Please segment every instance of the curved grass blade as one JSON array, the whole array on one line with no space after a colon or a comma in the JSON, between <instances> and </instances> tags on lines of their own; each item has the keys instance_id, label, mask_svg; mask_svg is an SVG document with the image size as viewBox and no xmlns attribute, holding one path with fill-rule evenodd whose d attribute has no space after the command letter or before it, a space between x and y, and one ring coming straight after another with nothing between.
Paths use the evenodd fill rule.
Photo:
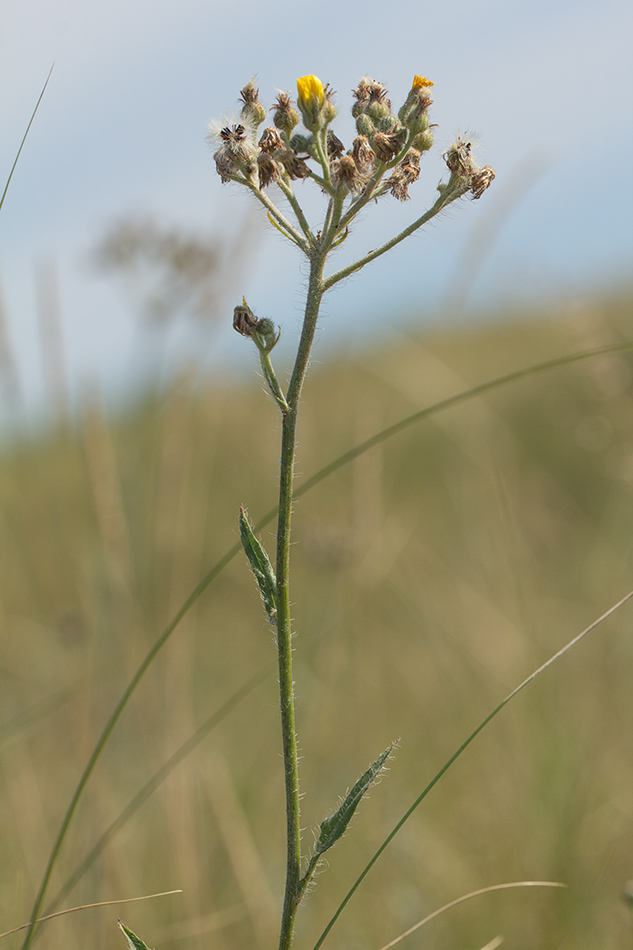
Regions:
<instances>
[{"instance_id":1,"label":"curved grass blade","mask_svg":"<svg viewBox=\"0 0 633 950\"><path fill-rule=\"evenodd\" d=\"M26 950L31 946L36 926L35 920L40 912L57 857L80 798L105 745L128 702L146 671L186 614L225 567L229 564L242 548L241 542L236 542L201 580L169 624L157 639L131 680L107 722L75 790L52 849L31 916L33 921L22 948ZM296 500L338 470L373 447L384 442L414 424L469 400L524 378L591 358L633 349L633 342L624 342L568 355L510 373L478 385L416 412L388 427L341 455L304 482L293 494ZM278 514L276 505L255 525L255 531L260 531Z\"/></svg>"},{"instance_id":2,"label":"curved grass blade","mask_svg":"<svg viewBox=\"0 0 633 950\"><path fill-rule=\"evenodd\" d=\"M633 590L625 596L566 644L518 685L511 693L506 696L476 728L453 754L431 780L387 836L352 886L315 944L313 950L320 948L340 915L357 889L378 859L409 818L436 784L479 734L512 699L559 659L566 654L592 631L633 597Z\"/></svg>"},{"instance_id":3,"label":"curved grass blade","mask_svg":"<svg viewBox=\"0 0 633 950\"><path fill-rule=\"evenodd\" d=\"M18 150L10 172L3 192L0 201L0 209L2 208L7 192L26 140L50 79L54 66L53 64L50 70L32 114Z\"/></svg>"},{"instance_id":4,"label":"curved grass blade","mask_svg":"<svg viewBox=\"0 0 633 950\"><path fill-rule=\"evenodd\" d=\"M38 922L63 916L80 911L100 907L136 902L179 893L183 893L182 889L175 889L165 892L161 892L134 898L127 898L116 900L101 901L94 903L84 904L62 910L44 917L40 918ZM14 934L30 926L31 924L27 923L11 930L0 934L0 938Z\"/></svg>"},{"instance_id":5,"label":"curved grass blade","mask_svg":"<svg viewBox=\"0 0 633 950\"><path fill-rule=\"evenodd\" d=\"M500 890L523 887L552 887L567 888L566 884L558 882L532 881L522 881L505 883L490 886L476 890L451 901L433 912L381 948L381 950L389 950L424 925L455 906L481 895ZM494 946L499 946L499 943L494 943ZM491 948L491 943L486 946Z\"/></svg>"}]
</instances>

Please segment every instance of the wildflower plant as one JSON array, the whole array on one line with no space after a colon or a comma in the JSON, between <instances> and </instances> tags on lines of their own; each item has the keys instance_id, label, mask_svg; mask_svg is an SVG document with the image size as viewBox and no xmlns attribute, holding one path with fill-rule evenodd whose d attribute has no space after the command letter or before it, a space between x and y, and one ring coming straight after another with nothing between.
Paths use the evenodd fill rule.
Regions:
<instances>
[{"instance_id":1,"label":"wildflower plant","mask_svg":"<svg viewBox=\"0 0 633 950\"><path fill-rule=\"evenodd\" d=\"M258 318L245 301L234 310L234 328L256 344L265 381L281 413L282 427L278 521L274 564L255 535L244 509L240 510L240 538L259 588L266 616L276 633L287 819L287 872L279 948L285 950L292 946L297 910L322 856L343 835L360 800L386 764L395 742L377 758L350 790L334 814L322 821L313 851L304 864L301 851L300 795L292 665L289 560L297 416L322 300L327 291L402 242L456 200L468 195L478 200L496 176L490 167L479 168L472 159L470 143L458 137L443 155L450 177L437 186L438 196L434 204L398 234L341 269L325 272L329 256L347 237L359 213L371 202L384 197L406 202L411 187L419 178L422 157L435 143L429 116L432 81L416 75L403 105L394 113L385 86L365 76L354 91L352 111L357 133L348 150L331 127L337 113L332 89L313 74L298 78L296 103L284 91L278 95L272 110L273 123L260 131L267 114L252 79L241 91L241 112L237 118L210 127L216 166L222 182L234 182L248 189L263 206L270 221L310 262L302 331L291 376L285 393L275 374L270 355L281 334L269 318ZM293 187L296 181L311 180L325 196L325 213L317 229L309 223ZM269 188L282 195L290 211L285 214L270 197Z\"/></svg>"}]
</instances>

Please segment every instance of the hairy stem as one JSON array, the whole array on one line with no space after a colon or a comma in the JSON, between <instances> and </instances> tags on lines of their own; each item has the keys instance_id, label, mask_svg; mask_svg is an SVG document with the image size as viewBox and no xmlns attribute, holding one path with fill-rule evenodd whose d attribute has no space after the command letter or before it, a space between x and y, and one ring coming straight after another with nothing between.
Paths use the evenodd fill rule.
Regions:
<instances>
[{"instance_id":1,"label":"hairy stem","mask_svg":"<svg viewBox=\"0 0 633 950\"><path fill-rule=\"evenodd\" d=\"M289 556L297 416L302 387L307 369L323 292L323 271L327 249L317 249L312 253L310 275L302 333L292 375L286 396L287 410L283 412L276 569L277 583L277 635L280 699L286 802L287 832L287 874L279 946L280 950L291 950L296 912L301 898L299 884L301 877L300 803L297 745L295 723L289 585Z\"/></svg>"}]
</instances>

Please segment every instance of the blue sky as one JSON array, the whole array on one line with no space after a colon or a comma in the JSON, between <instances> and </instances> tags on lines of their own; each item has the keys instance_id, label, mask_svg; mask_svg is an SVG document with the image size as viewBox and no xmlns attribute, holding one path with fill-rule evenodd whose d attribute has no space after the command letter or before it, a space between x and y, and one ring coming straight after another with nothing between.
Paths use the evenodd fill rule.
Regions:
<instances>
[{"instance_id":1,"label":"blue sky","mask_svg":"<svg viewBox=\"0 0 633 950\"><path fill-rule=\"evenodd\" d=\"M296 76L314 72L338 90L338 137L351 144L350 91L366 73L388 84L395 105L405 97L415 72L435 80L432 120L438 124L435 150L424 159L422 176L406 205L384 204L368 212L348 251L368 249L429 205L442 171L441 153L458 131L476 132L481 142L480 162L494 165L498 179L480 202L466 202L331 295L322 324L322 338L359 337L379 320L397 324L399 312L419 309L429 320L450 297L459 261L492 234L468 294L469 307L498 306L527 296L539 300L582 295L624 280L633 258L633 202L628 184L632 155L633 8L624 0L593 2L488 0L389 5L384 2L300 4L287 2L222 4L199 0L20 0L0 9L0 68L1 112L0 173L5 179L30 114L52 62L55 68L0 218L0 276L11 341L29 400L42 399L41 344L37 327L34 270L43 261L52 262L58 271L67 369L74 390L97 377L109 392L128 383L138 352L137 323L123 295L89 265L90 250L106 227L125 214L150 214L160 223L215 233L247 220L259 238L257 252L234 292L237 303L243 292L257 311L281 323L288 346L296 339L304 280L298 259L275 232L269 232L239 188L220 186L205 139L206 121L234 108L240 87L255 73L264 103L271 104L277 89L294 90ZM223 331L194 345L209 347L209 367L241 363L245 342L230 332L231 303Z\"/></svg>"}]
</instances>

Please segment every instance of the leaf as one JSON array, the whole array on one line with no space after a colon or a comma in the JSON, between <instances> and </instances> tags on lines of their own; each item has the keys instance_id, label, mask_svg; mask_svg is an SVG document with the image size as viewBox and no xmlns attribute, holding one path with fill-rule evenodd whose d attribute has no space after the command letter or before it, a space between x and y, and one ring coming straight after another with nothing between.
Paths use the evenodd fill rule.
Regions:
<instances>
[{"instance_id":1,"label":"leaf","mask_svg":"<svg viewBox=\"0 0 633 950\"><path fill-rule=\"evenodd\" d=\"M243 507L240 507L240 513L239 517L241 541L252 571L259 587L264 607L270 621L274 622L276 618L276 578L270 561L264 549L254 534Z\"/></svg>"},{"instance_id":2,"label":"leaf","mask_svg":"<svg viewBox=\"0 0 633 950\"><path fill-rule=\"evenodd\" d=\"M380 772L396 743L394 742L386 749L358 780L349 792L335 814L323 821L320 826L320 833L315 847L314 858L322 854L334 845L344 833L360 801Z\"/></svg>"},{"instance_id":3,"label":"leaf","mask_svg":"<svg viewBox=\"0 0 633 950\"><path fill-rule=\"evenodd\" d=\"M124 925L119 918L118 923L119 927L126 936L129 950L150 950L144 942L140 938Z\"/></svg>"}]
</instances>

